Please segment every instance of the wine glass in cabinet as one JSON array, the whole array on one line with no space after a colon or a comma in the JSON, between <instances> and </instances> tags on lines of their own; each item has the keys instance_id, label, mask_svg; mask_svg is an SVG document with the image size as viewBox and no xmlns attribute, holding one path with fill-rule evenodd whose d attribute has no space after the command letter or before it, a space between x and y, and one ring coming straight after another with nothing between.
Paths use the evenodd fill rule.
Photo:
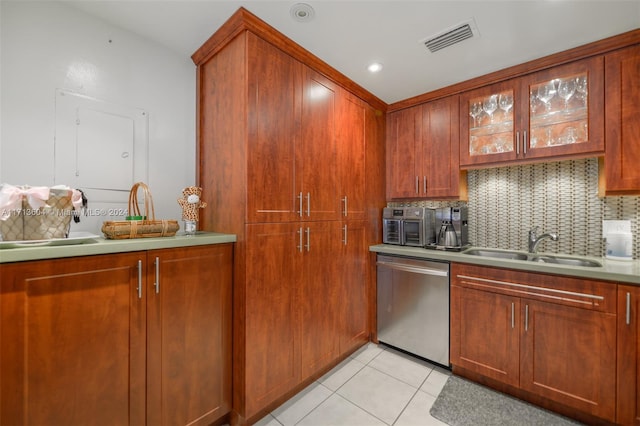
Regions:
<instances>
[{"instance_id":1,"label":"wine glass in cabinet","mask_svg":"<svg viewBox=\"0 0 640 426\"><path fill-rule=\"evenodd\" d=\"M461 164L476 164L486 162L495 162L515 160L515 138L514 127L516 88L508 84L500 83L469 92L461 97Z\"/></svg>"},{"instance_id":2,"label":"wine glass in cabinet","mask_svg":"<svg viewBox=\"0 0 640 426\"><path fill-rule=\"evenodd\" d=\"M572 158L602 155L604 151L604 65L602 57L594 57L540 71L502 82L469 91L461 95L461 133L460 164L464 168L536 161L544 159L558 160ZM484 108L478 112L478 105Z\"/></svg>"},{"instance_id":3,"label":"wine glass in cabinet","mask_svg":"<svg viewBox=\"0 0 640 426\"><path fill-rule=\"evenodd\" d=\"M527 91L529 101L528 112L521 120L523 131L522 158L529 159L555 157L559 159L600 153L604 151L603 125L604 103L603 88L604 84L603 61L601 56L561 66L533 74L524 80L523 89Z\"/></svg>"}]
</instances>

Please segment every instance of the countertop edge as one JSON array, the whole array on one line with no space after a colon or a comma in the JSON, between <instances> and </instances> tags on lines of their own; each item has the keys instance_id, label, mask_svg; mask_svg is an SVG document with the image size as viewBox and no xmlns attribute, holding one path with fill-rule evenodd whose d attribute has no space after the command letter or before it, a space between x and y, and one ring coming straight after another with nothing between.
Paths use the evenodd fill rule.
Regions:
<instances>
[{"instance_id":1,"label":"countertop edge","mask_svg":"<svg viewBox=\"0 0 640 426\"><path fill-rule=\"evenodd\" d=\"M236 242L236 235L211 232L199 232L193 236L187 236L181 233L171 237L144 238L113 240L98 237L86 243L71 245L15 248L0 249L0 264L37 260L119 253L183 247L215 244L232 243Z\"/></svg>"},{"instance_id":2,"label":"countertop edge","mask_svg":"<svg viewBox=\"0 0 640 426\"><path fill-rule=\"evenodd\" d=\"M421 258L502 268L514 269L532 272L571 276L628 284L640 285L640 261L617 261L604 258L590 258L602 263L603 267L590 267L559 265L526 261L473 256L455 252L432 250L416 247L398 246L386 244L370 245L369 250L377 253Z\"/></svg>"}]
</instances>

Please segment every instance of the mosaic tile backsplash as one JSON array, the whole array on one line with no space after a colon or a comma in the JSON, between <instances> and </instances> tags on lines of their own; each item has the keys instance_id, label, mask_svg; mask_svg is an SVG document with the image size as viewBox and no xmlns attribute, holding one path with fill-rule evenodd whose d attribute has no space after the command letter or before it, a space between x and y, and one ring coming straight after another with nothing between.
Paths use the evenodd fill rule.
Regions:
<instances>
[{"instance_id":1,"label":"mosaic tile backsplash","mask_svg":"<svg viewBox=\"0 0 640 426\"><path fill-rule=\"evenodd\" d=\"M475 170L468 171L468 202L423 201L399 203L389 203L389 206L414 206L434 208L438 207L467 205L469 214L469 238L471 243L476 246L527 251L527 232L536 225L540 227L539 233L553 232L558 234L558 241L544 240L539 247L540 252L560 253L587 256L604 256L605 242L602 237L602 220L630 220L633 237L633 259L640 259L640 196L612 197L598 198L598 163L597 158Z\"/></svg>"}]
</instances>

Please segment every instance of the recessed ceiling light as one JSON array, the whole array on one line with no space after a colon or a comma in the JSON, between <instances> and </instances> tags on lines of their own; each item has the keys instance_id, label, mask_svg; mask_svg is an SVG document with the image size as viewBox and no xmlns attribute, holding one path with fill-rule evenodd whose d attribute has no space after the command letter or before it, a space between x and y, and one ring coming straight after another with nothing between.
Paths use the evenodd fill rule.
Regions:
<instances>
[{"instance_id":1,"label":"recessed ceiling light","mask_svg":"<svg viewBox=\"0 0 640 426\"><path fill-rule=\"evenodd\" d=\"M308 22L312 20L315 15L315 11L309 4L303 3L297 3L291 7L290 12L291 16L297 21L302 22Z\"/></svg>"},{"instance_id":2,"label":"recessed ceiling light","mask_svg":"<svg viewBox=\"0 0 640 426\"><path fill-rule=\"evenodd\" d=\"M382 70L383 66L383 64L379 62L373 62L367 66L368 71L372 73L376 73Z\"/></svg>"}]
</instances>

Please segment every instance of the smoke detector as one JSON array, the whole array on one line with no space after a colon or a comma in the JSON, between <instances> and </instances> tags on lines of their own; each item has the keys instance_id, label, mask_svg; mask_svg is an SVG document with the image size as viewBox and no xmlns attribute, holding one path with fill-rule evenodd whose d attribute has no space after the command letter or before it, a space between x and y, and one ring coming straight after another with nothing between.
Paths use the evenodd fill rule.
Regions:
<instances>
[{"instance_id":1,"label":"smoke detector","mask_svg":"<svg viewBox=\"0 0 640 426\"><path fill-rule=\"evenodd\" d=\"M312 20L315 16L315 12L313 8L309 4L303 3L297 3L290 8L290 13L293 19L299 22L308 22Z\"/></svg>"},{"instance_id":2,"label":"smoke detector","mask_svg":"<svg viewBox=\"0 0 640 426\"><path fill-rule=\"evenodd\" d=\"M420 40L431 52L435 52L467 39L480 36L474 19L472 17L471 19L451 27L424 39Z\"/></svg>"}]
</instances>

